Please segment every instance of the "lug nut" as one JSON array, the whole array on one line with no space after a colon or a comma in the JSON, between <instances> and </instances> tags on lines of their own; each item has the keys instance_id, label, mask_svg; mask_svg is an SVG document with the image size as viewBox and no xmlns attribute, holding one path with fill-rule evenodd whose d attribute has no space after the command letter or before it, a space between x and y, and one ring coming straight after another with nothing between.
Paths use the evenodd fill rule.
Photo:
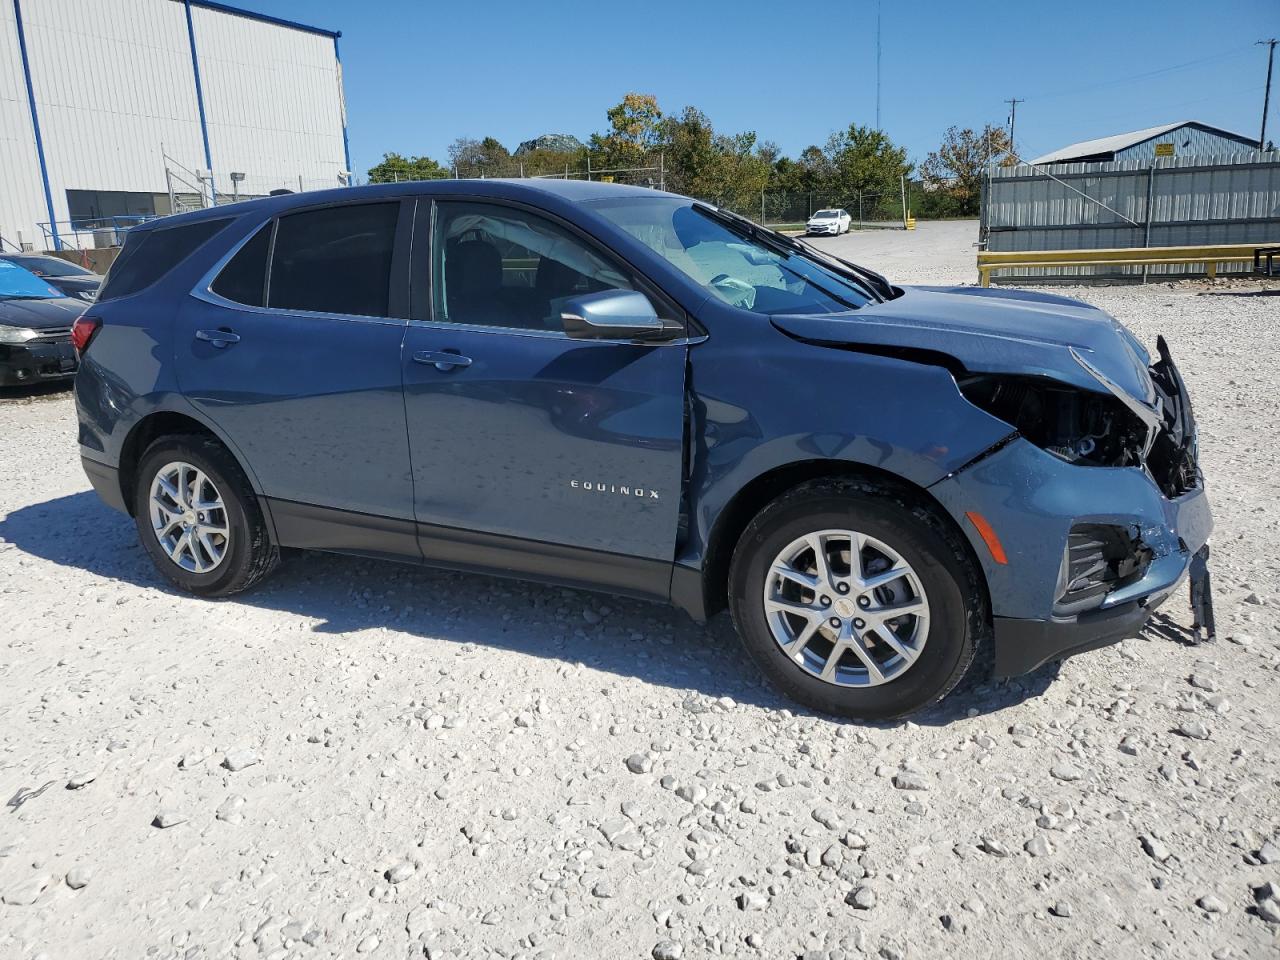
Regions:
<instances>
[{"instance_id":1,"label":"lug nut","mask_svg":"<svg viewBox=\"0 0 1280 960\"><path fill-rule=\"evenodd\" d=\"M865 628L865 621L860 618L855 618L853 622L855 628L860 629Z\"/></svg>"},{"instance_id":2,"label":"lug nut","mask_svg":"<svg viewBox=\"0 0 1280 960\"><path fill-rule=\"evenodd\" d=\"M870 600L867 596L863 595L858 598L858 604L860 608L867 609L870 605Z\"/></svg>"},{"instance_id":3,"label":"lug nut","mask_svg":"<svg viewBox=\"0 0 1280 960\"><path fill-rule=\"evenodd\" d=\"M829 624L833 627L838 629L841 625L841 621L838 617L833 617L829 620Z\"/></svg>"},{"instance_id":4,"label":"lug nut","mask_svg":"<svg viewBox=\"0 0 1280 960\"><path fill-rule=\"evenodd\" d=\"M830 597L824 595L820 597L820 604L825 607L830 606L832 602Z\"/></svg>"},{"instance_id":5,"label":"lug nut","mask_svg":"<svg viewBox=\"0 0 1280 960\"><path fill-rule=\"evenodd\" d=\"M847 594L850 589L848 584L844 583L837 584L837 591L842 594Z\"/></svg>"}]
</instances>

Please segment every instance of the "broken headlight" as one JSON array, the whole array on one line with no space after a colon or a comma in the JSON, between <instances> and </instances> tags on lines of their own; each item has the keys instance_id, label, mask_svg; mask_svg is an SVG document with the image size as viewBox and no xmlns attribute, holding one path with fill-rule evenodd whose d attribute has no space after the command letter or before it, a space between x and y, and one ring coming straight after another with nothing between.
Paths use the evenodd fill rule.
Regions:
<instances>
[{"instance_id":1,"label":"broken headlight","mask_svg":"<svg viewBox=\"0 0 1280 960\"><path fill-rule=\"evenodd\" d=\"M1084 465L1121 467L1142 465L1149 429L1126 406L1113 396L1079 389L1059 382L1036 377L976 374L958 378L957 382L963 394L970 402L1013 427L1025 439L1066 462Z\"/></svg>"}]
</instances>

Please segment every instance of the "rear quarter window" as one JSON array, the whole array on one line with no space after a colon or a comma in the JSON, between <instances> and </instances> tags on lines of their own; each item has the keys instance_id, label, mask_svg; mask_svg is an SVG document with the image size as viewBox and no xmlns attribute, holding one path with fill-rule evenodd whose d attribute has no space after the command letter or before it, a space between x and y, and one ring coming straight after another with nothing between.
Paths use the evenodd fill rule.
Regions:
<instances>
[{"instance_id":1,"label":"rear quarter window","mask_svg":"<svg viewBox=\"0 0 1280 960\"><path fill-rule=\"evenodd\" d=\"M109 271L97 299L98 303L131 295L154 284L230 223L230 219L215 219L180 226L127 233L124 247Z\"/></svg>"}]
</instances>

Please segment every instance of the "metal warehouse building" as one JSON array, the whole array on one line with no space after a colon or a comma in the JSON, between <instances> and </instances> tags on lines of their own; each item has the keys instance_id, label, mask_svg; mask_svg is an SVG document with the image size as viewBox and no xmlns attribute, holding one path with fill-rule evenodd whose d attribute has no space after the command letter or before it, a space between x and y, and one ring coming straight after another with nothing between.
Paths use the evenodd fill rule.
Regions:
<instances>
[{"instance_id":1,"label":"metal warehouse building","mask_svg":"<svg viewBox=\"0 0 1280 960\"><path fill-rule=\"evenodd\" d=\"M351 176L337 33L203 0L0 0L0 248L50 249L110 244L121 227L145 218L284 188L294 190L338 186Z\"/></svg>"},{"instance_id":2,"label":"metal warehouse building","mask_svg":"<svg viewBox=\"0 0 1280 960\"><path fill-rule=\"evenodd\" d=\"M1211 157L1225 156L1259 150L1259 142L1236 133L1196 121L1182 121L1069 145L1029 161L1033 165L1139 160L1149 162L1161 158L1202 156Z\"/></svg>"}]
</instances>

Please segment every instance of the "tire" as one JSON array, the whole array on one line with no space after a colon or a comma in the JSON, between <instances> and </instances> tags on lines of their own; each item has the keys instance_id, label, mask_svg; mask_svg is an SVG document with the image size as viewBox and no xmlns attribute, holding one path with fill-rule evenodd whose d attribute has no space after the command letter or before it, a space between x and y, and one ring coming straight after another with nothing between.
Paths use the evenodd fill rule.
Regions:
<instances>
[{"instance_id":1,"label":"tire","mask_svg":"<svg viewBox=\"0 0 1280 960\"><path fill-rule=\"evenodd\" d=\"M989 631L988 603L977 565L957 531L932 507L902 492L874 482L848 479L824 479L803 484L770 503L749 524L735 548L729 572L729 605L736 629L750 657L780 693L813 709L843 717L872 721L894 720L928 707L945 697L964 677ZM868 538L859 561L859 570L907 571L886 588L861 588L858 580L844 580L852 589L845 595L803 587L773 573L774 563L821 530L833 535L823 541L829 554L830 584L854 575L852 561L846 559L847 573L840 573L840 531L853 531ZM834 603L813 619L822 623L797 660L783 650L775 630L796 639L810 620L766 608L766 587L771 598L788 601L783 592L811 599L801 604L814 611L824 597ZM884 678L874 680L865 660L850 647L836 658L835 683L816 672L831 663L837 640L857 635L866 641L862 652L870 655ZM868 618L898 604L913 605L916 612L889 621L897 647L884 642ZM845 627L836 630L825 613L834 614L843 611ZM869 604L870 612L851 608L853 601ZM913 640L904 642L899 632L909 632ZM854 631L855 623L869 629Z\"/></svg>"},{"instance_id":2,"label":"tire","mask_svg":"<svg viewBox=\"0 0 1280 960\"><path fill-rule=\"evenodd\" d=\"M224 446L212 437L194 434L163 437L150 444L139 461L134 497L134 515L140 541L162 575L185 592L208 597L223 597L249 589L269 574L279 563L280 552L272 541L259 502L239 464ZM179 550L180 563L161 542L151 496L159 474L168 470L166 477L173 478L176 465L192 468L207 479L208 484L195 482L196 474L184 470L187 488L199 486L206 501L216 495L222 507L196 514L193 508L184 514L208 521L209 526L192 526L193 532L206 531L213 548L206 548L193 538L189 546ZM168 520L177 523L179 502L164 494L164 504L175 508L168 512ZM166 538L171 544L184 532L180 524ZM220 546L222 551L216 562L211 562Z\"/></svg>"}]
</instances>

